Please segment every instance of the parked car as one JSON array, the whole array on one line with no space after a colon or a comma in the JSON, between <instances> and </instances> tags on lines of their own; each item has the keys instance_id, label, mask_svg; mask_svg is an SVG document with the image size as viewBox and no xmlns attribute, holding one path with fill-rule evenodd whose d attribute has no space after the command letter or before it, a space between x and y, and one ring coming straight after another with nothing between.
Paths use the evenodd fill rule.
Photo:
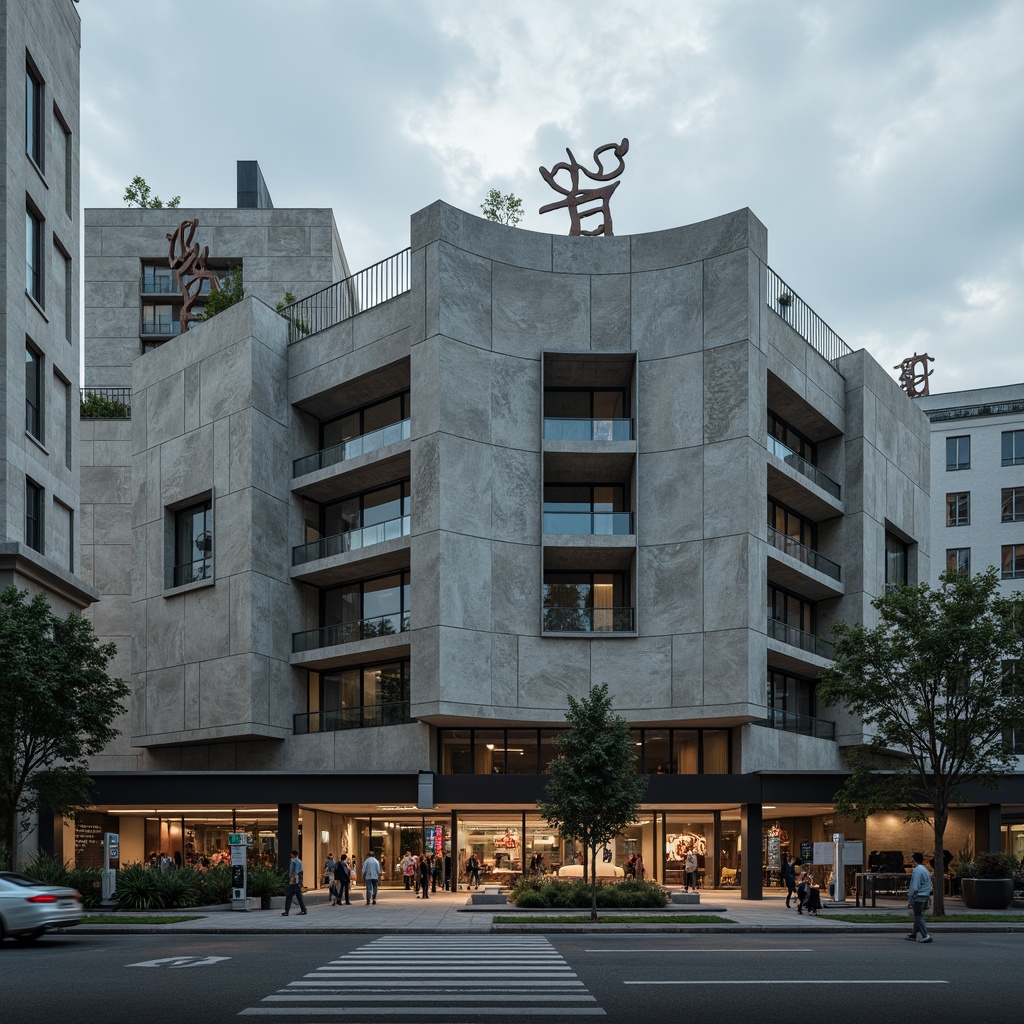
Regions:
<instances>
[{"instance_id":1,"label":"parked car","mask_svg":"<svg viewBox=\"0 0 1024 1024\"><path fill-rule=\"evenodd\" d=\"M83 903L79 892L73 888L51 885L18 873L5 871L0 873L0 940L6 937L31 941L36 939L47 930L72 926L80 923L83 917Z\"/></svg>"}]
</instances>

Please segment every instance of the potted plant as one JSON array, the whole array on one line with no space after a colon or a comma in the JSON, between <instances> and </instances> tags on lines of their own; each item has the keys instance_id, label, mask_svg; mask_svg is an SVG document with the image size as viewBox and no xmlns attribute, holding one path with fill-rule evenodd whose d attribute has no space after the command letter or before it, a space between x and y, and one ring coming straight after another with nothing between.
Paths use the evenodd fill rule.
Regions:
<instances>
[{"instance_id":1,"label":"potted plant","mask_svg":"<svg viewBox=\"0 0 1024 1024\"><path fill-rule=\"evenodd\" d=\"M248 872L247 885L247 892L248 896L259 898L261 902L261 909L271 909L271 901L273 897L281 896L285 894L287 886L287 874L283 869L258 865L254 865Z\"/></svg>"},{"instance_id":2,"label":"potted plant","mask_svg":"<svg viewBox=\"0 0 1024 1024\"><path fill-rule=\"evenodd\" d=\"M965 906L972 909L1000 910L1008 908L1013 898L1014 888L1014 875L1019 869L1017 859L1005 853L985 853L978 856L972 864L964 866L965 872L961 882L961 894Z\"/></svg>"}]
</instances>

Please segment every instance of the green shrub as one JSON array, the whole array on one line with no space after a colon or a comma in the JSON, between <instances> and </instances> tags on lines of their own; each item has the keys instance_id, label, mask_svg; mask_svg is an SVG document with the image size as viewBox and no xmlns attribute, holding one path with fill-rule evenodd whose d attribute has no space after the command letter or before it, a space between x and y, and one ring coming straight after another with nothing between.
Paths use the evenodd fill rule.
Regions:
<instances>
[{"instance_id":1,"label":"green shrub","mask_svg":"<svg viewBox=\"0 0 1024 1024\"><path fill-rule=\"evenodd\" d=\"M99 393L88 393L85 399L80 404L80 417L85 418L125 419L130 417L130 406L121 401L105 397Z\"/></svg>"},{"instance_id":2,"label":"green shrub","mask_svg":"<svg viewBox=\"0 0 1024 1024\"><path fill-rule=\"evenodd\" d=\"M136 909L143 910L164 908L163 893L158 886L159 878L162 872L150 869L142 864L137 863L118 870L117 887L114 897L119 909Z\"/></svg>"},{"instance_id":3,"label":"green shrub","mask_svg":"<svg viewBox=\"0 0 1024 1024\"><path fill-rule=\"evenodd\" d=\"M155 877L155 887L162 900L162 906L169 908L188 908L200 905L202 890L202 884L199 878L199 873L195 869L183 867L184 868L151 872Z\"/></svg>"},{"instance_id":4,"label":"green shrub","mask_svg":"<svg viewBox=\"0 0 1024 1024\"><path fill-rule=\"evenodd\" d=\"M226 865L219 865L199 874L202 888L201 905L213 905L225 903L231 901L231 875L230 868Z\"/></svg>"},{"instance_id":5,"label":"green shrub","mask_svg":"<svg viewBox=\"0 0 1024 1024\"><path fill-rule=\"evenodd\" d=\"M1016 858L1006 853L982 853L975 859L972 873L970 877L986 879L999 878L1012 878L1020 869L1020 865Z\"/></svg>"},{"instance_id":6,"label":"green shrub","mask_svg":"<svg viewBox=\"0 0 1024 1024\"><path fill-rule=\"evenodd\" d=\"M67 864L45 852L39 851L24 865L24 874L48 885L59 886L69 886L69 869Z\"/></svg>"},{"instance_id":7,"label":"green shrub","mask_svg":"<svg viewBox=\"0 0 1024 1024\"><path fill-rule=\"evenodd\" d=\"M541 908L585 909L591 906L592 899L591 884L580 879L564 880L549 878L526 877L517 882L510 895L510 901L520 907ZM664 907L668 902L667 892L657 883L648 881L624 880L616 882L599 882L597 889L597 905L601 908L645 908Z\"/></svg>"},{"instance_id":8,"label":"green shrub","mask_svg":"<svg viewBox=\"0 0 1024 1024\"><path fill-rule=\"evenodd\" d=\"M102 903L102 872L100 868L87 867L73 868L69 873L67 884L74 888L81 894L83 904L88 910L97 907Z\"/></svg>"},{"instance_id":9,"label":"green shrub","mask_svg":"<svg viewBox=\"0 0 1024 1024\"><path fill-rule=\"evenodd\" d=\"M534 891L525 891L514 901L518 907L525 909L544 909L546 906L544 899L540 894Z\"/></svg>"},{"instance_id":10,"label":"green shrub","mask_svg":"<svg viewBox=\"0 0 1024 1024\"><path fill-rule=\"evenodd\" d=\"M261 898L268 898L285 894L287 887L287 872L280 868L275 867L255 866L248 871L247 886L247 892L249 896Z\"/></svg>"}]
</instances>

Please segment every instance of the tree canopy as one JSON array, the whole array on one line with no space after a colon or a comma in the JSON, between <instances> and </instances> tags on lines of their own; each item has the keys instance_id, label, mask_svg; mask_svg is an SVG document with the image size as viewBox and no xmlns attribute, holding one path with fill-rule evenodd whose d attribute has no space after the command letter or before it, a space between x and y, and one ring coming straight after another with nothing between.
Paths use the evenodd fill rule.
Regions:
<instances>
[{"instance_id":1,"label":"tree canopy","mask_svg":"<svg viewBox=\"0 0 1024 1024\"><path fill-rule=\"evenodd\" d=\"M177 208L181 201L181 196L175 196L166 202L152 192L151 188L143 177L136 175L126 188L123 198L128 207L151 208Z\"/></svg>"},{"instance_id":2,"label":"tree canopy","mask_svg":"<svg viewBox=\"0 0 1024 1024\"><path fill-rule=\"evenodd\" d=\"M242 271L241 267L235 267L219 280L218 286L210 291L202 311L195 317L199 321L205 321L211 319L219 313L239 302L244 296L244 291Z\"/></svg>"},{"instance_id":3,"label":"tree canopy","mask_svg":"<svg viewBox=\"0 0 1024 1024\"><path fill-rule=\"evenodd\" d=\"M503 196L498 188L491 188L485 196L485 202L480 206L485 218L495 222L515 227L524 217L522 200L511 193Z\"/></svg>"},{"instance_id":4,"label":"tree canopy","mask_svg":"<svg viewBox=\"0 0 1024 1024\"><path fill-rule=\"evenodd\" d=\"M98 753L117 735L113 720L126 709L123 702L131 690L123 680L108 677L105 669L116 651L116 644L99 644L89 621L74 613L63 619L53 613L44 595L30 596L13 585L0 591L0 842L14 863L19 840L35 825L32 817L39 809L64 814L88 802L87 757Z\"/></svg>"},{"instance_id":5,"label":"tree canopy","mask_svg":"<svg viewBox=\"0 0 1024 1024\"><path fill-rule=\"evenodd\" d=\"M1005 741L1006 732L1024 725L1024 678L1016 668L1024 652L1024 599L1000 596L997 572L992 568L973 577L958 572L944 572L936 589L925 584L897 588L872 602L878 613L878 626L838 624L833 627L835 650L833 667L824 673L817 694L826 705L844 705L864 720L866 741L847 752L852 774L836 798L836 810L862 819L879 810L904 810L908 819L931 822L935 834L935 913L943 914L943 840L950 809L961 798L964 785L975 782L991 788L1016 761Z\"/></svg>"},{"instance_id":6,"label":"tree canopy","mask_svg":"<svg viewBox=\"0 0 1024 1024\"><path fill-rule=\"evenodd\" d=\"M597 919L597 851L638 819L639 804L646 789L647 779L639 775L635 744L626 721L613 713L607 685L602 682L581 700L569 695L566 719L569 727L557 740L558 755L549 766L550 779L546 788L546 799L538 802L539 810L563 838L579 841L589 854L592 889L591 918Z\"/></svg>"}]
</instances>

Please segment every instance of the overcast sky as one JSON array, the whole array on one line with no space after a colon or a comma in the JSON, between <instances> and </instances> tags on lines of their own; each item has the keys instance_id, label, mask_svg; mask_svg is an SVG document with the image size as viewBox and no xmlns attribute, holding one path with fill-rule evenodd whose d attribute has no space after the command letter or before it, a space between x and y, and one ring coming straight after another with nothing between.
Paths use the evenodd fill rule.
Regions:
<instances>
[{"instance_id":1,"label":"overcast sky","mask_svg":"<svg viewBox=\"0 0 1024 1024\"><path fill-rule=\"evenodd\" d=\"M138 173L163 197L180 193L184 205L234 207L237 159L258 159L276 207L332 207L353 271L407 246L410 214L438 199L475 213L492 185L525 199L527 229L567 235L567 213L537 214L538 207L555 199L536 168L627 136L631 146L612 208L617 235L660 230L748 207L768 226L770 265L854 348L866 347L887 369L915 350L935 356L932 393L1023 381L1024 258L1024 4L1018 0L851 0L840 2L573 0L503 4L458 0L221 0L213 4L183 4L175 0L82 0L82 200L85 207L121 206L125 185Z\"/></svg>"}]
</instances>

